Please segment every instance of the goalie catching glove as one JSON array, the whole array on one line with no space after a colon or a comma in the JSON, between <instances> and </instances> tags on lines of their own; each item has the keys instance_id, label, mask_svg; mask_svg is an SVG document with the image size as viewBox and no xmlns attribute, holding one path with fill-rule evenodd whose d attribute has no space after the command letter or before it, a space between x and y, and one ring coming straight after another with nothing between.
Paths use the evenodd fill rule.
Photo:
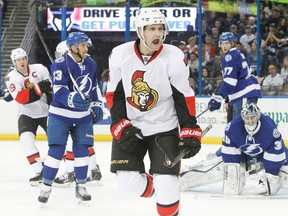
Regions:
<instances>
[{"instance_id":1,"label":"goalie catching glove","mask_svg":"<svg viewBox=\"0 0 288 216\"><path fill-rule=\"evenodd\" d=\"M139 143L140 139L143 139L143 134L142 134L140 129L136 127L133 126L129 120L125 119L121 119L118 123L113 125L111 128L111 133L114 139L118 140L119 144L123 150L127 152L131 152L134 151Z\"/></svg>"},{"instance_id":2,"label":"goalie catching glove","mask_svg":"<svg viewBox=\"0 0 288 216\"><path fill-rule=\"evenodd\" d=\"M180 150L181 151L185 151L186 153L183 159L189 158L194 156L199 152L201 148L201 144L202 130L199 126L198 128L182 128L180 132L180 136L181 140L179 144Z\"/></svg>"}]
</instances>

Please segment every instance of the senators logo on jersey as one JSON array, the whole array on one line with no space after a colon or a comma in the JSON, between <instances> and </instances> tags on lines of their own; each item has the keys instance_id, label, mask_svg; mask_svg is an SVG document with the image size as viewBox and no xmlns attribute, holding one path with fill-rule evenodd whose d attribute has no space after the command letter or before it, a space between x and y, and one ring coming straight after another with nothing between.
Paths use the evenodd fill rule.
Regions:
<instances>
[{"instance_id":1,"label":"senators logo on jersey","mask_svg":"<svg viewBox=\"0 0 288 216\"><path fill-rule=\"evenodd\" d=\"M131 97L127 97L127 102L134 107L140 110L141 111L147 111L152 109L157 104L159 96L158 95L157 91L154 91L156 90L150 88L148 84L144 80L144 75L145 71L135 71L132 77L131 83L132 81Z\"/></svg>"},{"instance_id":2,"label":"senators logo on jersey","mask_svg":"<svg viewBox=\"0 0 288 216\"><path fill-rule=\"evenodd\" d=\"M34 85L34 84L30 82L29 78L27 78L24 82L25 88L28 89L33 89Z\"/></svg>"}]
</instances>

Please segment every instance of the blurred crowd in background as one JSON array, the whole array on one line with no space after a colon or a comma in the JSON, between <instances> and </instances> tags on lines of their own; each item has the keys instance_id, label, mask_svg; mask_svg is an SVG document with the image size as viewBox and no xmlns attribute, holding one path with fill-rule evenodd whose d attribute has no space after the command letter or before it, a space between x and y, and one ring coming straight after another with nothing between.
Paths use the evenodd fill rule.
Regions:
<instances>
[{"instance_id":1,"label":"blurred crowd in background","mask_svg":"<svg viewBox=\"0 0 288 216\"><path fill-rule=\"evenodd\" d=\"M284 92L288 92L288 29L288 3L278 3L270 1L261 1L260 16L260 69L259 67L260 74L256 74L257 60L257 34L256 30L257 26L257 17L255 16L244 14L223 13L211 11L204 11L202 17L202 32L199 33L196 20L196 26L187 26L187 31L175 33L171 31L165 42L179 47L187 57L190 68L190 80L191 86L198 95L199 62L202 62L202 95L210 95L217 90L220 85L222 78L220 59L221 59L222 53L218 45L218 39L222 32L230 31L236 36L235 47L241 51L245 56L253 74L261 77L261 86L270 86L262 89L271 90L276 86L278 91ZM120 36L122 41L101 42L97 42L93 35L88 35L96 41L97 46L95 49L95 59L99 64L104 74L99 77L99 82L104 84L104 90L107 80L107 65L106 60L113 47L123 42L124 38L123 35ZM63 1L45 1L41 0L42 5L51 6L63 5ZM181 3L166 2L157 4L157 7L162 6L174 7L181 6ZM199 47L198 42L200 36L202 40L202 56L198 55ZM88 5L88 1L66 1L80 4L84 2ZM141 2L136 0L130 3L135 6ZM244 2L248 3L256 3L256 1L252 0ZM114 33L115 37L120 33ZM110 1L113 2L122 2L120 1ZM276 91L272 94L277 95Z\"/></svg>"}]
</instances>

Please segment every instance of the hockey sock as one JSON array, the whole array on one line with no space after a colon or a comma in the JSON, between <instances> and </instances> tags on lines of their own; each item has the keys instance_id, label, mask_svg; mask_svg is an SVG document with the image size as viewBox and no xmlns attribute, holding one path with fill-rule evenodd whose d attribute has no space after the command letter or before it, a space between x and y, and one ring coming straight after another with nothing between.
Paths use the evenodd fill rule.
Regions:
<instances>
[{"instance_id":1,"label":"hockey sock","mask_svg":"<svg viewBox=\"0 0 288 216\"><path fill-rule=\"evenodd\" d=\"M77 144L78 145L73 145L74 161L74 167L76 179L77 184L78 183L85 183L87 178L88 166L88 159L89 161L88 152L88 146Z\"/></svg>"},{"instance_id":2,"label":"hockey sock","mask_svg":"<svg viewBox=\"0 0 288 216\"><path fill-rule=\"evenodd\" d=\"M116 176L116 180L119 188L124 191L128 192L135 195L139 197L142 196L149 197L149 195L152 195L152 190L153 192L152 185L152 181L150 181L147 185L148 179L146 175L147 174L140 174L139 172L135 171L117 171ZM146 189L148 185L149 189Z\"/></svg>"},{"instance_id":3,"label":"hockey sock","mask_svg":"<svg viewBox=\"0 0 288 216\"><path fill-rule=\"evenodd\" d=\"M58 170L60 166L60 163L63 157L65 150L65 146L63 145L51 145L50 144L47 158L45 159L43 171L43 180L44 184L51 185L52 185L53 181L57 174Z\"/></svg>"},{"instance_id":4,"label":"hockey sock","mask_svg":"<svg viewBox=\"0 0 288 216\"><path fill-rule=\"evenodd\" d=\"M157 208L158 214L162 216L174 216L178 215L179 207L180 203L179 198L180 200L179 180L177 176L171 175L164 175L156 174L158 175L154 175L154 180L153 178L155 192L156 196Z\"/></svg>"},{"instance_id":5,"label":"hockey sock","mask_svg":"<svg viewBox=\"0 0 288 216\"><path fill-rule=\"evenodd\" d=\"M35 159L40 158L40 154L38 149L35 144L35 135L31 132L25 132L20 134L20 143L24 151L25 156L26 156L29 163L32 167L35 173L38 174L42 171L42 162Z\"/></svg>"},{"instance_id":6,"label":"hockey sock","mask_svg":"<svg viewBox=\"0 0 288 216\"><path fill-rule=\"evenodd\" d=\"M65 164L66 172L68 172L69 173L74 171L74 155L72 151L66 151L66 157Z\"/></svg>"},{"instance_id":7,"label":"hockey sock","mask_svg":"<svg viewBox=\"0 0 288 216\"><path fill-rule=\"evenodd\" d=\"M153 180L153 176L149 174L146 173L147 182L146 185L147 185L144 192L141 196L142 197L152 197L154 193Z\"/></svg>"}]
</instances>

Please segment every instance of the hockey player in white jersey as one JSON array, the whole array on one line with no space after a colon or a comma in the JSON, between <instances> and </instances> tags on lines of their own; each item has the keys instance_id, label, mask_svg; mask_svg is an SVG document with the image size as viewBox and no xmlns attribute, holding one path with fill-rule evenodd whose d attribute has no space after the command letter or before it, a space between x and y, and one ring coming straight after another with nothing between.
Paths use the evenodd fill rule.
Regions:
<instances>
[{"instance_id":1,"label":"hockey player in white jersey","mask_svg":"<svg viewBox=\"0 0 288 216\"><path fill-rule=\"evenodd\" d=\"M96 89L97 83L97 66L94 60L88 55L88 50L92 43L90 39L85 33L79 32L72 32L68 35L67 42L69 52L54 61L52 65L52 85L53 99L49 109L48 127L47 131L49 148L47 157L44 162L43 175L43 183L38 201L42 203L46 203L50 196L53 182L60 166L60 163L65 153L66 146L69 133L72 132L74 160L75 180L76 181L75 192L76 198L82 201L91 201L91 196L87 191L85 185L87 181L88 161L88 148L94 145L94 137L93 124L97 123L103 115L102 107L96 106L90 106L98 101L98 97Z\"/></svg>"},{"instance_id":2,"label":"hockey player in white jersey","mask_svg":"<svg viewBox=\"0 0 288 216\"><path fill-rule=\"evenodd\" d=\"M11 59L15 68L9 72L5 78L6 85L15 101L18 103L18 130L20 138L20 142L29 163L37 176L29 179L31 186L37 186L39 182L42 182L42 162L37 158L40 158L40 154L39 150L35 144L35 139L38 126L41 126L46 133L47 125L47 121L49 102L51 98L51 78L48 70L43 64L32 64L28 65L28 57L26 52L22 48L18 48L11 51Z\"/></svg>"},{"instance_id":3,"label":"hockey player in white jersey","mask_svg":"<svg viewBox=\"0 0 288 216\"><path fill-rule=\"evenodd\" d=\"M116 174L116 180L120 188L139 197L155 197L158 214L164 216L175 216L179 214L180 201L179 178L180 162L171 168L166 166L165 162L167 157L172 160L179 154L180 150L186 149L188 153L183 158L189 158L198 153L201 147L201 140L202 130L197 124L195 116L195 95L189 84L189 67L182 51L177 47L163 43L168 33L168 27L164 16L159 10L151 8L141 8L136 15L136 24L138 40L119 45L112 50L109 60L110 77L107 88L106 99L112 118L111 133L113 137L111 161L111 172ZM151 166L146 171L143 159L148 151ZM157 145L155 139L161 148Z\"/></svg>"},{"instance_id":4,"label":"hockey player in white jersey","mask_svg":"<svg viewBox=\"0 0 288 216\"><path fill-rule=\"evenodd\" d=\"M285 178L285 183L287 188L287 165L288 151L274 121L269 116L262 114L256 104L252 103L247 103L243 108L241 112L241 116L236 117L227 125L222 143L222 157L216 158L217 162L212 165L212 163L207 166L207 171L201 173L195 169L188 171L182 173L181 181L183 190L188 189L197 185L195 178L201 183L200 175L202 175L202 179L213 178L209 183L223 179L223 195L237 195L241 194L246 182L246 161L250 167L254 167L260 182L252 193L260 195L275 195L280 189Z\"/></svg>"}]
</instances>

